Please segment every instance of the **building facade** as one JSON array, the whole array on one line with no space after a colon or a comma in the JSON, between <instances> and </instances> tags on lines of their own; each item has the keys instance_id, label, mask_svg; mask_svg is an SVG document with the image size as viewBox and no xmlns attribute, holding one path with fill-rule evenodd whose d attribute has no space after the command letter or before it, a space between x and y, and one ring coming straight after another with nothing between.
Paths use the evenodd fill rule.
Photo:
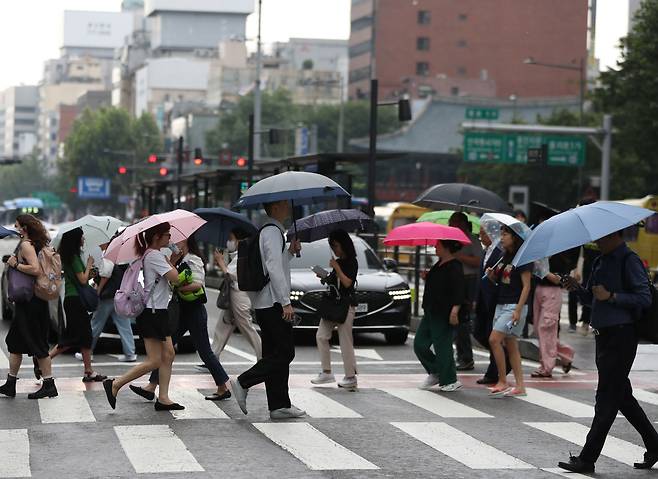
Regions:
<instances>
[{"instance_id":1,"label":"building facade","mask_svg":"<svg viewBox=\"0 0 658 479\"><path fill-rule=\"evenodd\" d=\"M37 123L38 90L37 86L17 86L8 88L0 93L0 157L19 158L31 154L36 143Z\"/></svg>"},{"instance_id":2,"label":"building facade","mask_svg":"<svg viewBox=\"0 0 658 479\"><path fill-rule=\"evenodd\" d=\"M535 98L579 96L580 78L578 70L550 69L524 63L525 59L534 58L537 62L578 66L581 60L587 59L588 17L588 0L489 0L421 0L409 1L387 0L351 0L351 33L349 43L349 93L351 98L368 97L370 77L379 79L380 96L385 98L408 94L414 97L440 95L509 98L512 94L518 98Z\"/></svg>"}]
</instances>

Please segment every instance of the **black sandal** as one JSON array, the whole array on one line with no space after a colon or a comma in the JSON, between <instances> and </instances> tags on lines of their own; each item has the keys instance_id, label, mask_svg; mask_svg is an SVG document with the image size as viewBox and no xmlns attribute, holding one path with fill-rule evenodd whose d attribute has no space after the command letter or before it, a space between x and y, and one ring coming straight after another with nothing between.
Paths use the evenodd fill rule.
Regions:
<instances>
[{"instance_id":1,"label":"black sandal","mask_svg":"<svg viewBox=\"0 0 658 479\"><path fill-rule=\"evenodd\" d=\"M101 375L92 371L91 373L85 372L85 374L82 379L83 383L98 382L102 382L106 380L108 376Z\"/></svg>"}]
</instances>

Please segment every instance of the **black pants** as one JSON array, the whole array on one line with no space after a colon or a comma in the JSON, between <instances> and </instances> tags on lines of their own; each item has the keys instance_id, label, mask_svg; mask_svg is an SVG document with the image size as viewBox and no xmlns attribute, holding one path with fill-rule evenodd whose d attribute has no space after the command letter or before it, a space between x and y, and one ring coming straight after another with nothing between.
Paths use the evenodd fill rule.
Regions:
<instances>
[{"instance_id":1,"label":"black pants","mask_svg":"<svg viewBox=\"0 0 658 479\"><path fill-rule=\"evenodd\" d=\"M635 326L630 324L602 329L600 334L596 336L596 361L599 377L596 394L595 415L583 449L580 454L582 460L592 463L596 462L604 445L605 440L618 412L622 413L630 423L640 434L648 451L653 452L658 452L658 434L633 395L630 381L628 377L635 358L638 342Z\"/></svg>"},{"instance_id":2,"label":"black pants","mask_svg":"<svg viewBox=\"0 0 658 479\"><path fill-rule=\"evenodd\" d=\"M578 300L577 296L575 292L569 292L568 297L568 317L570 325L576 327L578 320Z\"/></svg>"},{"instance_id":3,"label":"black pants","mask_svg":"<svg viewBox=\"0 0 658 479\"><path fill-rule=\"evenodd\" d=\"M257 309L255 313L257 322L261 329L262 347L262 358L251 368L240 375L237 379L243 388L249 388L261 383L265 383L269 411L284 408L291 408L291 403L288 390L289 366L295 356L295 350L293 336L292 324L282 319L282 306L277 303L273 307L265 309Z\"/></svg>"},{"instance_id":4,"label":"black pants","mask_svg":"<svg viewBox=\"0 0 658 479\"><path fill-rule=\"evenodd\" d=\"M472 322L470 313L459 319L459 323L455 330L455 341L457 353L457 362L461 364L473 363L473 356L471 336L472 328Z\"/></svg>"}]
</instances>

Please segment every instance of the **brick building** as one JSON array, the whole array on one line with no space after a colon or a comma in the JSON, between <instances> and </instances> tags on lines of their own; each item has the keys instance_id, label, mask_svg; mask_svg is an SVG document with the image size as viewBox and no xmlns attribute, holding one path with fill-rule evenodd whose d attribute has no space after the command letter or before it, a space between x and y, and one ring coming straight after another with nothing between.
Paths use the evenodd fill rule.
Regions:
<instances>
[{"instance_id":1,"label":"brick building","mask_svg":"<svg viewBox=\"0 0 658 479\"><path fill-rule=\"evenodd\" d=\"M349 43L349 96L353 98L368 96L371 70L378 79L381 99L408 92L412 97L435 96L469 96L501 98L577 97L580 89L580 72L576 70L546 68L524 64L524 59L531 57L538 62L578 66L582 58L587 60L588 0L351 0L351 33Z\"/></svg>"}]
</instances>

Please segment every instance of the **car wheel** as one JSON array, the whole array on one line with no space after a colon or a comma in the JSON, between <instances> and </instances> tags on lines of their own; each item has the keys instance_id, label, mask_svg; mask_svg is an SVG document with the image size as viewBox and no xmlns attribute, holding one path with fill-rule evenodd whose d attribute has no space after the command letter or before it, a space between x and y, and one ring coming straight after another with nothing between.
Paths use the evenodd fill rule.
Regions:
<instances>
[{"instance_id":1,"label":"car wheel","mask_svg":"<svg viewBox=\"0 0 658 479\"><path fill-rule=\"evenodd\" d=\"M406 329L397 329L395 330L384 332L386 340L389 345L400 345L405 344L408 337L409 331Z\"/></svg>"}]
</instances>

